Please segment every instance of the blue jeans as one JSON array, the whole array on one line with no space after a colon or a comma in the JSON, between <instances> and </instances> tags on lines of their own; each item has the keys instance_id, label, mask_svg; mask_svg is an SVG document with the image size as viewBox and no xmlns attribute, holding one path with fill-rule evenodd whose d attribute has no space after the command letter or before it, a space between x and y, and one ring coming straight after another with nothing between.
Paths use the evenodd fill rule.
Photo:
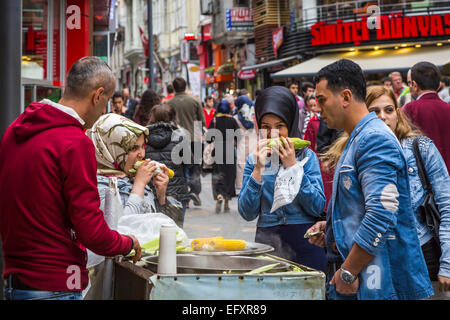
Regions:
<instances>
[{"instance_id":1,"label":"blue jeans","mask_svg":"<svg viewBox=\"0 0 450 320\"><path fill-rule=\"evenodd\" d=\"M8 289L4 289L5 300L82 300L82 296L81 292L67 291L46 291L28 290Z\"/></svg>"}]
</instances>

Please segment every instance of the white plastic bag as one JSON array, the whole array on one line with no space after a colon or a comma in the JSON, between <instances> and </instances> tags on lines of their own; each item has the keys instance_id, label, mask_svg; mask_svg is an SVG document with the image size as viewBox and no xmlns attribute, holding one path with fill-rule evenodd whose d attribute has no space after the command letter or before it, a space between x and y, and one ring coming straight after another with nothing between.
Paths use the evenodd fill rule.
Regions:
<instances>
[{"instance_id":1,"label":"white plastic bag","mask_svg":"<svg viewBox=\"0 0 450 320\"><path fill-rule=\"evenodd\" d=\"M141 245L142 245L156 238L159 238L161 225L164 224L173 224L177 230L177 241L183 240L183 242L187 241L187 236L183 229L177 226L174 220L162 213L148 213L144 214L132 214L123 216L119 219L118 228L118 232L122 234L131 234L136 237Z\"/></svg>"},{"instance_id":2,"label":"white plastic bag","mask_svg":"<svg viewBox=\"0 0 450 320\"><path fill-rule=\"evenodd\" d=\"M271 209L271 213L283 206L289 204L294 200L298 193L301 185L304 172L304 166L309 158L305 157L304 159L296 163L295 165L288 168L281 167L278 173L275 181L274 192L274 197L273 204Z\"/></svg>"},{"instance_id":3,"label":"white plastic bag","mask_svg":"<svg viewBox=\"0 0 450 320\"><path fill-rule=\"evenodd\" d=\"M104 209L103 208L104 217L109 227L113 230L117 230L119 218L123 215L123 210L122 203L117 185L117 177L109 177L109 188L107 188L105 192ZM91 251L87 248L87 253L88 259L87 264L87 268L90 268L99 264L104 261L104 257L96 254Z\"/></svg>"}]
</instances>

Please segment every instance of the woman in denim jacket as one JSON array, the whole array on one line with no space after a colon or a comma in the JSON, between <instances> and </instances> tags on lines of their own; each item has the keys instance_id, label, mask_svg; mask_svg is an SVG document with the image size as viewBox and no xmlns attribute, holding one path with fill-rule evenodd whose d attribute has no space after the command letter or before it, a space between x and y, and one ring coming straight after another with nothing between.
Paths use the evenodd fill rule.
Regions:
<instances>
[{"instance_id":1,"label":"woman in denim jacket","mask_svg":"<svg viewBox=\"0 0 450 320\"><path fill-rule=\"evenodd\" d=\"M450 298L450 294L441 292L450 291L450 178L444 161L432 140L422 135L411 123L399 108L393 92L388 88L381 86L368 87L366 102L369 112L374 112L395 134L401 143L407 161L412 207L416 220L416 227L420 243L427 265L430 278L433 284L435 294L434 299ZM440 246L435 240L432 233L420 217L418 208L425 198L426 192L423 188L418 173L418 168L413 150L413 142L416 138L419 142L419 150L423 160L426 171L429 177L436 204L441 214L441 222L439 230ZM438 290L443 294L439 295Z\"/></svg>"},{"instance_id":2,"label":"woman in denim jacket","mask_svg":"<svg viewBox=\"0 0 450 320\"><path fill-rule=\"evenodd\" d=\"M295 98L289 90L283 87L275 86L263 90L256 100L255 109L257 124L261 134L265 138L259 140L255 152L249 155L244 170L242 187L238 201L238 211L247 222L258 218L255 242L269 244L275 248L274 254L315 269L325 271L326 258L324 249L310 244L303 236L308 228L319 218L325 205L325 199L318 159L314 152L308 148L295 151L292 143L286 137L299 137L298 122L298 108ZM304 173L300 188L296 197L292 203L283 206L270 213L274 199L274 186L277 174L280 168L272 156L272 162L266 161L266 157L272 152L278 152L279 159L284 168L291 167L306 157L309 157L304 166ZM279 146L279 151L267 147L267 138L274 137L274 132L270 130L277 130L285 146Z\"/></svg>"}]
</instances>

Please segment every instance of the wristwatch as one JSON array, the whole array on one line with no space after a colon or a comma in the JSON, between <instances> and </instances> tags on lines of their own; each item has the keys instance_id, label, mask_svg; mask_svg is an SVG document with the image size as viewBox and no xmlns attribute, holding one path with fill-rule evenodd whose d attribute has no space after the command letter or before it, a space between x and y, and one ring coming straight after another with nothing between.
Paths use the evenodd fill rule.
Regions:
<instances>
[{"instance_id":1,"label":"wristwatch","mask_svg":"<svg viewBox=\"0 0 450 320\"><path fill-rule=\"evenodd\" d=\"M357 275L354 275L350 272L346 270L341 267L340 270L340 277L345 283L350 284L354 282L357 278Z\"/></svg>"}]
</instances>

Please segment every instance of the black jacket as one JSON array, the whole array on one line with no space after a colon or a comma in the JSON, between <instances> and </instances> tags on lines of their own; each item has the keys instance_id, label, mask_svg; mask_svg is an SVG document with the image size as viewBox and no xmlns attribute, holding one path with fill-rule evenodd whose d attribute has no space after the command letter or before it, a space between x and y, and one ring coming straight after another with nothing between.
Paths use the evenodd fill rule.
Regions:
<instances>
[{"instance_id":1,"label":"black jacket","mask_svg":"<svg viewBox=\"0 0 450 320\"><path fill-rule=\"evenodd\" d=\"M170 195L174 197L179 201L185 201L189 200L189 194L187 181L185 177L185 169L191 166L183 163L179 164L174 164L171 156L173 148L183 140L183 136L181 130L171 123L160 122L147 126L149 130L149 140L146 147L146 152L145 159L149 158L164 164L169 168L174 171L174 177L169 180L169 183L167 188L166 195ZM176 131L174 138L175 141L172 141L172 133ZM154 187L150 182L150 187Z\"/></svg>"}]
</instances>

